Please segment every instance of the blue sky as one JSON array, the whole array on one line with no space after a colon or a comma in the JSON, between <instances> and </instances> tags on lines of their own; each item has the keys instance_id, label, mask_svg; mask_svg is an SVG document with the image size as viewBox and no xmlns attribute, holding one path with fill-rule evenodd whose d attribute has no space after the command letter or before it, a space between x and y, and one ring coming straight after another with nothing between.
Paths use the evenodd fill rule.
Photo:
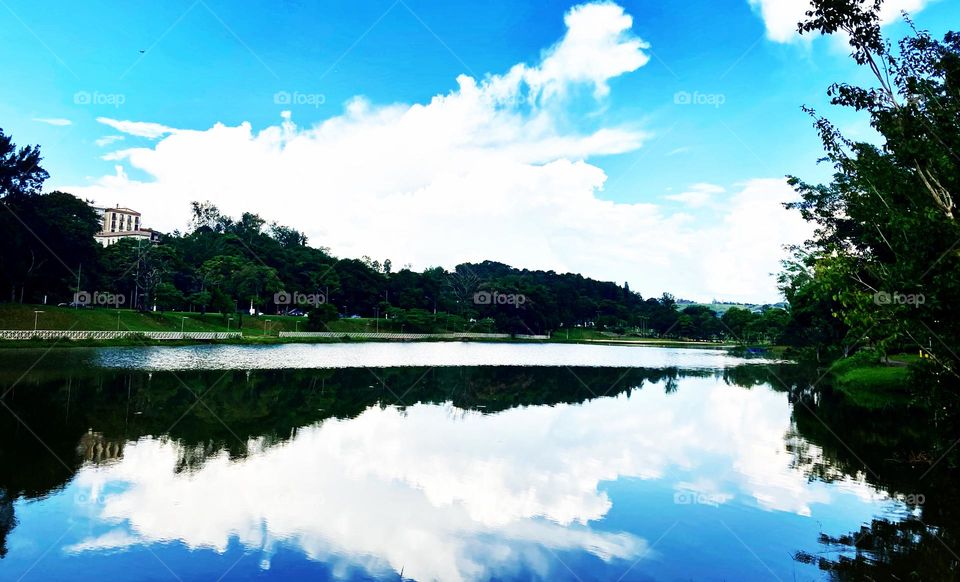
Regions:
<instances>
[{"instance_id":1,"label":"blue sky","mask_svg":"<svg viewBox=\"0 0 960 582\"><path fill-rule=\"evenodd\" d=\"M828 113L851 137L871 137L862 118L826 106L824 90L832 80L870 80L852 66L839 39L794 39L789 22L803 0L629 1L576 8L577 2L423 2L419 0L317 3L292 0L281 2L174 1L150 5L0 0L0 125L20 143L41 143L51 178L49 184L108 204L118 203L144 210L146 223L167 230L185 225L189 199L211 199L230 213L248 209L307 231L312 241L345 256L367 254L418 267L486 258L625 281L648 295L667 290L684 297L773 300L777 252L755 254L760 243L782 244L804 232L793 221L754 232L750 224L780 220L775 207L787 194L774 183L786 174L825 179L818 141L799 105L810 104ZM957 1L895 0L913 12L918 24L940 35L960 14ZM479 103L497 102L480 110L457 76L469 75L481 86ZM728 262L690 249L709 244L741 258ZM484 82L491 74L505 80L512 102ZM479 214L471 201L480 195L501 206ZM511 81L508 72L520 62L535 72ZM731 216L760 204L770 207L753 217ZM883 30L895 38L904 33L904 24L893 22ZM335 159L335 152L351 152L348 160ZM581 14L572 27L564 15ZM600 238L621 241L611 249Z\"/></svg>"}]
</instances>

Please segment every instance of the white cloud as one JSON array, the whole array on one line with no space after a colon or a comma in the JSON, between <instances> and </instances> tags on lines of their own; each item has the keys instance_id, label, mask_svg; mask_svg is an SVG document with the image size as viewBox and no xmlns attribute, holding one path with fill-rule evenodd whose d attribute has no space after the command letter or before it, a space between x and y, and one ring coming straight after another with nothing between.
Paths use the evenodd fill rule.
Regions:
<instances>
[{"instance_id":1,"label":"white cloud","mask_svg":"<svg viewBox=\"0 0 960 582\"><path fill-rule=\"evenodd\" d=\"M547 52L538 68L519 67L534 92L542 92L545 98L563 92L567 87L579 83L590 83L595 87L595 96L602 97L610 91L606 81L624 73L635 71L649 62L649 56L642 52L650 45L630 35L633 20L621 7L611 3L575 5L563 18L568 31L563 40Z\"/></svg>"},{"instance_id":2,"label":"white cloud","mask_svg":"<svg viewBox=\"0 0 960 582\"><path fill-rule=\"evenodd\" d=\"M665 196L666 199L682 203L692 208L699 208L707 205L713 202L716 196L725 192L724 188L717 185L706 183L698 183L691 186L687 191L675 194Z\"/></svg>"},{"instance_id":3,"label":"white cloud","mask_svg":"<svg viewBox=\"0 0 960 582\"><path fill-rule=\"evenodd\" d=\"M68 119L64 118L33 118L33 121L55 126L67 126L72 125L72 121Z\"/></svg>"},{"instance_id":4,"label":"white cloud","mask_svg":"<svg viewBox=\"0 0 960 582\"><path fill-rule=\"evenodd\" d=\"M751 180L727 200L725 212L715 226L705 232L698 242L703 268L699 274L723 291L725 297L749 297L775 280L775 274L781 270L780 262L786 252L775 243L779 241L803 241L812 234L810 226L781 205L797 197L783 179Z\"/></svg>"},{"instance_id":5,"label":"white cloud","mask_svg":"<svg viewBox=\"0 0 960 582\"><path fill-rule=\"evenodd\" d=\"M126 121L117 120L105 117L98 117L96 121L109 126L123 133L139 137L143 137L152 139L156 139L175 132L176 129L160 124L148 122Z\"/></svg>"},{"instance_id":6,"label":"white cloud","mask_svg":"<svg viewBox=\"0 0 960 582\"><path fill-rule=\"evenodd\" d=\"M798 23L805 18L805 12L811 8L810 0L748 0L751 6L758 11L765 23L768 40L785 43L798 40L801 36L797 33ZM888 24L899 19L901 12L916 13L922 10L931 0L885 0L881 9L881 24Z\"/></svg>"},{"instance_id":7,"label":"white cloud","mask_svg":"<svg viewBox=\"0 0 960 582\"><path fill-rule=\"evenodd\" d=\"M367 255L419 268L490 259L523 267L582 273L599 279L626 281L649 297L667 291L692 299L723 298L771 302L778 298L773 277L743 277L756 285L727 287L708 279L702 245L723 245L737 256L756 256L758 248L734 246L743 235L693 223L687 214L666 212L659 204L609 201L600 197L608 175L587 160L597 156L635 151L649 135L638 127L601 125L603 116L576 115L574 88L586 85L597 98L609 92L608 80L635 70L647 62L643 42L629 34L631 18L614 4L590 4L573 8L566 16L567 34L534 65L519 64L504 75L490 75L479 81L462 74L455 90L422 104L377 106L360 97L347 102L344 112L312 127L298 127L286 111L281 122L256 133L248 122L233 127L218 123L206 130L175 129L160 124L100 119L105 124L132 135L161 138L155 145L110 153L105 158L119 163L116 174L102 177L90 185L70 188L80 196L111 204L120 201L143 212L146 225L163 230L185 227L190 200L209 200L234 217L247 210L305 231L313 243L329 246L336 255L351 257ZM783 181L759 181L767 191L743 211L782 222L760 246L776 253L797 231L798 218L778 206L791 192ZM776 270L777 260L755 266L764 273ZM130 167L149 179L131 179ZM733 219L721 213L715 219L722 225Z\"/></svg>"},{"instance_id":8,"label":"white cloud","mask_svg":"<svg viewBox=\"0 0 960 582\"><path fill-rule=\"evenodd\" d=\"M102 535L74 544L65 547L64 551L72 554L90 551L102 552L105 550L121 550L142 543L141 539L121 529L113 529Z\"/></svg>"},{"instance_id":9,"label":"white cloud","mask_svg":"<svg viewBox=\"0 0 960 582\"><path fill-rule=\"evenodd\" d=\"M95 140L95 144L99 147L105 147L112 144L125 139L125 136L121 135L108 135L102 137Z\"/></svg>"},{"instance_id":10,"label":"white cloud","mask_svg":"<svg viewBox=\"0 0 960 582\"><path fill-rule=\"evenodd\" d=\"M776 511L820 518L841 495L852 522L869 518L886 499L860 480L837 476L837 483L810 481L783 440L791 424L788 396L773 391L732 389L717 378L686 378L680 391L666 397L662 384L649 384L627 396L596 399L582 404L515 408L489 416L450 407L418 404L402 410L373 406L356 417L298 429L289 442L264 449L262 441L251 441L247 458L231 461L222 453L192 471L176 471L177 460L191 452L168 440L147 438L125 444L123 458L107 466L82 468L74 483L79 498L100 499L89 531L99 532L101 523L114 526L108 533L70 543L67 551L78 552L179 540L190 549L209 548L224 553L233 538L260 557L265 568L279 543L291 545L312 559L327 561L338 571L359 565L379 577L403 569L407 578L430 580L491 579L549 562L553 568L563 568L553 557L567 551L590 553L622 570L652 554L647 541L631 533L597 527L615 504L604 484L640 478L651 483L644 490L694 492L713 504L736 503L742 511ZM687 507L676 505L656 509L685 520ZM815 460L822 452L804 441L805 453ZM540 578L551 579L549 570L538 573Z\"/></svg>"}]
</instances>

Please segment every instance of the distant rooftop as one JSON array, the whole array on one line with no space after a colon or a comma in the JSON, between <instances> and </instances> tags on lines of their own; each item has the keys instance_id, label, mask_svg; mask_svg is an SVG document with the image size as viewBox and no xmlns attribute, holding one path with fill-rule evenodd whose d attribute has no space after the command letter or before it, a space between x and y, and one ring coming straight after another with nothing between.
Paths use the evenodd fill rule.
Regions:
<instances>
[{"instance_id":1,"label":"distant rooftop","mask_svg":"<svg viewBox=\"0 0 960 582\"><path fill-rule=\"evenodd\" d=\"M136 215L141 215L141 213L132 209L125 207L121 207L118 205L114 207L93 206L95 209L100 210L105 212L108 211L120 212L120 213Z\"/></svg>"}]
</instances>

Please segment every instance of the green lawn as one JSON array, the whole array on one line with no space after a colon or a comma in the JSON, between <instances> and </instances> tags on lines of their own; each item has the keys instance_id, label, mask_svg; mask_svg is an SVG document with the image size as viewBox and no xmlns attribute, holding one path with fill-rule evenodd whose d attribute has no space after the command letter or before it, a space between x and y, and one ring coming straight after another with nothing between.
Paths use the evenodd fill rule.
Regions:
<instances>
[{"instance_id":1,"label":"green lawn","mask_svg":"<svg viewBox=\"0 0 960 582\"><path fill-rule=\"evenodd\" d=\"M53 306L14 304L0 304L0 330L34 330L35 310L43 311L37 317L37 330L71 330L94 331L124 330L135 331L182 331L193 332L212 331L238 331L241 318L239 314L233 315L230 322L221 314L205 314L182 312L142 312L101 308L77 309ZM244 335L275 335L280 331L306 331L306 317L271 315L256 317L244 315L242 319ZM374 332L377 328L376 319L340 319L329 324L330 331L351 332ZM396 331L392 323L381 319L379 323L379 331Z\"/></svg>"},{"instance_id":2,"label":"green lawn","mask_svg":"<svg viewBox=\"0 0 960 582\"><path fill-rule=\"evenodd\" d=\"M575 327L571 328L563 328L554 332L553 339L576 341L599 339L609 339L608 336L603 335L603 333L591 328L584 328Z\"/></svg>"},{"instance_id":3,"label":"green lawn","mask_svg":"<svg viewBox=\"0 0 960 582\"><path fill-rule=\"evenodd\" d=\"M890 360L900 362L902 365L888 365L883 363L874 355L867 352L863 352L836 362L830 368L836 385L852 402L867 408L882 408L905 403L908 399L908 386L910 378L910 368L904 364L912 364L919 361L919 357L908 354L890 356Z\"/></svg>"},{"instance_id":4,"label":"green lawn","mask_svg":"<svg viewBox=\"0 0 960 582\"><path fill-rule=\"evenodd\" d=\"M574 328L562 328L553 332L551 337L553 341L562 342L566 341L575 342L608 342L618 344L632 343L637 344L645 344L659 346L665 346L688 347L692 346L701 347L716 347L723 343L668 339L648 337L642 337L630 334L619 335L611 332L601 331L591 328Z\"/></svg>"},{"instance_id":5,"label":"green lawn","mask_svg":"<svg viewBox=\"0 0 960 582\"><path fill-rule=\"evenodd\" d=\"M0 304L0 330L34 330L35 310L42 311L37 318L37 330L113 331L168 331L209 332L237 331L240 327L241 314L233 314L228 328L227 317L221 314L209 313L205 315L188 312L140 312L126 309L92 308L76 308L23 304ZM562 342L608 342L659 345L717 345L703 342L686 342L615 334L588 328L564 328L553 333L552 340ZM251 316L242 315L242 328L245 338L277 337L279 331L306 331L307 318L277 315ZM385 319L358 318L334 320L322 331L345 332L391 332L412 331Z\"/></svg>"}]
</instances>

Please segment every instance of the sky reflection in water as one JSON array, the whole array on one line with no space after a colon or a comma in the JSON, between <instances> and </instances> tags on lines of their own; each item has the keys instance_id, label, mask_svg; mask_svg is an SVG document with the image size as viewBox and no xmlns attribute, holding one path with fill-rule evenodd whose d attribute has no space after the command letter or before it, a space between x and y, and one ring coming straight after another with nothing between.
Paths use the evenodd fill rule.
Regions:
<instances>
[{"instance_id":1,"label":"sky reflection in water","mask_svg":"<svg viewBox=\"0 0 960 582\"><path fill-rule=\"evenodd\" d=\"M84 464L65 488L39 500L15 502L18 524L8 536L9 555L0 564L0 578L16 578L33 565L25 579L97 579L111 575L148 578L215 579L229 569L227 578L362 578L444 580L525 579L692 579L819 578L818 570L791 558L797 550L817 552L817 534L846 532L878 514L903 512L903 506L863 483L844 476L830 484L810 479L798 466L797 450L803 450L803 465L815 460L821 451L794 432L787 395L762 386L747 390L711 376L679 378L676 392L655 381L636 391L569 404L513 407L491 415L451 405L371 406L354 418L330 419L295 430L289 440L276 443L252 438L242 459L215 452L188 470L178 470L195 447L160 435L113 446L114 460Z\"/></svg>"}]
</instances>

